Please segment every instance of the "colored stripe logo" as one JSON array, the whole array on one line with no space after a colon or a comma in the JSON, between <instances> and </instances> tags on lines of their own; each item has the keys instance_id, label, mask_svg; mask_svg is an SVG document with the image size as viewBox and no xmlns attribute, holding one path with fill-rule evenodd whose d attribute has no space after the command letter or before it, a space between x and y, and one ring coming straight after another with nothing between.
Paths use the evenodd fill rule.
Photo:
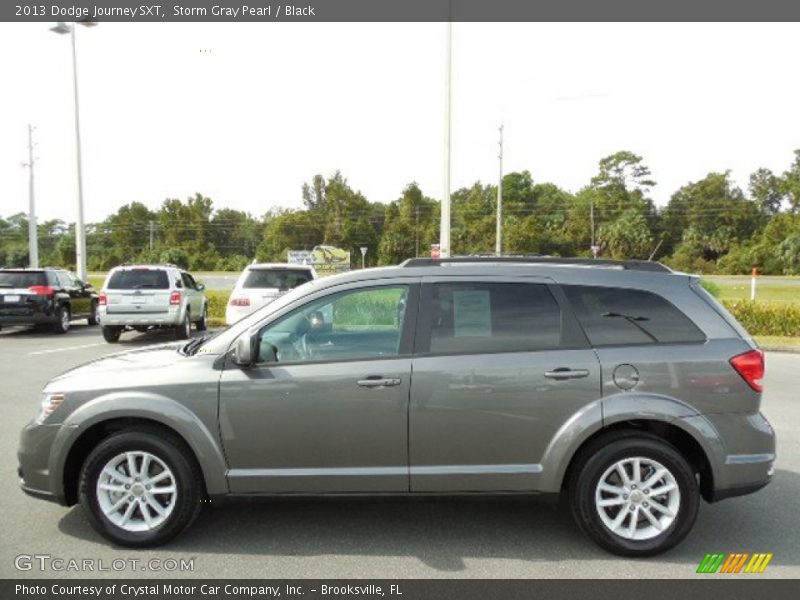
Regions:
<instances>
[{"instance_id":1,"label":"colored stripe logo","mask_svg":"<svg viewBox=\"0 0 800 600\"><path fill-rule=\"evenodd\" d=\"M697 568L696 572L703 574L711 574L715 573L724 574L732 574L745 573L750 574L763 573L773 556L773 553L707 553Z\"/></svg>"}]
</instances>

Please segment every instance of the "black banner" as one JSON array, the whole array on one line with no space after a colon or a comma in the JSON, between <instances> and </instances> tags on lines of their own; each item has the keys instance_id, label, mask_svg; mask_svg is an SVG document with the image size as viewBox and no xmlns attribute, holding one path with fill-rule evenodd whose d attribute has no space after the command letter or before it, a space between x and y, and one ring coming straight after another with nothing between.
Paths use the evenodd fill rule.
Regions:
<instances>
[{"instance_id":1,"label":"black banner","mask_svg":"<svg viewBox=\"0 0 800 600\"><path fill-rule=\"evenodd\" d=\"M255 0L243 1L185 0L162 3L142 4L140 0L74 0L38 2L2 1L0 5L0 21L74 21L79 20L129 22L270 22L293 21L348 22L413 22L438 21L483 22L526 21L542 22L565 21L631 22L638 21L684 21L707 22L730 21L800 21L800 3L795 0L473 0L300 0L290 3Z\"/></svg>"},{"instance_id":2,"label":"black banner","mask_svg":"<svg viewBox=\"0 0 800 600\"><path fill-rule=\"evenodd\" d=\"M475 600L489 598L539 600L624 600L628 599L667 600L717 596L730 600L748 600L758 597L780 600L796 597L796 583L791 580L772 580L757 578L739 579L700 576L693 580L561 580L553 579L531 580L351 580L133 580L111 579L85 580L1 580L0 597L4 600L25 598L31 600L85 600L90 599L113 600L188 600L192 599L223 600L271 600L275 598L311 600L337 598L416 600L422 599L453 600Z\"/></svg>"}]
</instances>

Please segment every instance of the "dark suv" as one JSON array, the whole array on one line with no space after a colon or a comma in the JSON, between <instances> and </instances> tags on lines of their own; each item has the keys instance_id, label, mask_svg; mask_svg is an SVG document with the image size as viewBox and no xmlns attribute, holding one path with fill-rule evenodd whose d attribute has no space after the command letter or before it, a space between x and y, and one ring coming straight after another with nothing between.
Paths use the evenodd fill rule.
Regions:
<instances>
[{"instance_id":1,"label":"dark suv","mask_svg":"<svg viewBox=\"0 0 800 600\"><path fill-rule=\"evenodd\" d=\"M760 410L764 363L762 353L733 317L700 286L698 277L673 272L657 263L528 259L523 262L469 259L461 260L412 260L399 267L361 270L311 281L289 292L213 337L119 354L82 366L52 380L43 390L40 415L23 430L19 451L21 485L27 493L66 504L82 503L93 525L113 542L136 547L163 543L187 528L207 499L290 495L562 494L579 525L592 539L615 554L650 556L674 546L690 532L702 498L709 502L756 491L771 480L775 455L774 432Z\"/></svg>"},{"instance_id":2,"label":"dark suv","mask_svg":"<svg viewBox=\"0 0 800 600\"><path fill-rule=\"evenodd\" d=\"M86 318L90 325L97 324L98 297L90 284L82 282L70 271L57 268L45 268L41 269L0 269L0 325L50 325L55 333L67 333L72 319Z\"/></svg>"}]
</instances>

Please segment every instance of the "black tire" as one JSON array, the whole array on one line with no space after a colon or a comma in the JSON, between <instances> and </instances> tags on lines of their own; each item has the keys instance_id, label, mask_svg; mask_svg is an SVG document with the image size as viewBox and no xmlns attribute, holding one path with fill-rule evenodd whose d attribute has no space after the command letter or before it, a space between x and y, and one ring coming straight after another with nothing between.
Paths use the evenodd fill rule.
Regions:
<instances>
[{"instance_id":1,"label":"black tire","mask_svg":"<svg viewBox=\"0 0 800 600\"><path fill-rule=\"evenodd\" d=\"M92 301L91 305L90 314L87 318L87 322L89 326L95 326L98 324L97 309L97 303Z\"/></svg>"},{"instance_id":2,"label":"black tire","mask_svg":"<svg viewBox=\"0 0 800 600\"><path fill-rule=\"evenodd\" d=\"M196 329L199 331L206 331L208 328L208 306L204 304L201 318L196 322Z\"/></svg>"},{"instance_id":3,"label":"black tire","mask_svg":"<svg viewBox=\"0 0 800 600\"><path fill-rule=\"evenodd\" d=\"M191 317L190 312L187 307L183 321L175 327L175 335L176 339L181 340L188 339L191 335Z\"/></svg>"},{"instance_id":4,"label":"black tire","mask_svg":"<svg viewBox=\"0 0 800 600\"><path fill-rule=\"evenodd\" d=\"M102 330L103 337L107 343L117 343L119 340L122 332L122 328L118 327L104 326Z\"/></svg>"},{"instance_id":5,"label":"black tire","mask_svg":"<svg viewBox=\"0 0 800 600\"><path fill-rule=\"evenodd\" d=\"M573 516L580 528L601 547L615 554L631 557L643 557L656 555L665 552L683 540L692 528L698 513L700 498L699 486L694 470L680 452L661 438L640 431L623 431L604 436L593 443L582 452L572 470L568 488L569 501ZM652 538L636 540L626 538L612 532L601 519L595 500L596 489L603 474L618 461L636 456L655 461L667 469L677 483L680 496L676 517L664 531ZM627 510L624 504L619 510Z\"/></svg>"},{"instance_id":6,"label":"black tire","mask_svg":"<svg viewBox=\"0 0 800 600\"><path fill-rule=\"evenodd\" d=\"M56 319L56 321L53 326L53 332L60 334L66 334L70 327L70 312L68 307L64 305L57 307L54 315Z\"/></svg>"},{"instance_id":7,"label":"black tire","mask_svg":"<svg viewBox=\"0 0 800 600\"><path fill-rule=\"evenodd\" d=\"M181 533L190 526L200 512L205 494L202 475L196 461L189 450L181 440L161 430L155 429L137 429L122 431L103 440L88 456L82 467L79 486L79 499L91 524L101 535L116 544L128 547L151 547L166 543ZM129 531L112 522L103 512L97 494L97 480L106 465L119 454L132 451L149 453L164 462L173 474L176 490L175 502L172 511L160 525L148 531Z\"/></svg>"}]
</instances>

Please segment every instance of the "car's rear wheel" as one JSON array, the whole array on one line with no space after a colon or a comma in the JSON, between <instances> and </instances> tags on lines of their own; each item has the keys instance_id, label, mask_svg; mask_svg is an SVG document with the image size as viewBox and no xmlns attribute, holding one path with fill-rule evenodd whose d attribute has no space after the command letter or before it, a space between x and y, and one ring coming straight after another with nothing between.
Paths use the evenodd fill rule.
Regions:
<instances>
[{"instance_id":1,"label":"car's rear wheel","mask_svg":"<svg viewBox=\"0 0 800 600\"><path fill-rule=\"evenodd\" d=\"M698 483L693 469L677 449L658 438L637 432L623 432L606 438L589 448L573 472L569 487L569 498L573 515L581 529L599 545L613 553L625 556L652 556L663 552L675 546L688 534L697 516L700 496Z\"/></svg>"},{"instance_id":2,"label":"car's rear wheel","mask_svg":"<svg viewBox=\"0 0 800 600\"><path fill-rule=\"evenodd\" d=\"M128 547L145 547L163 544L178 535L190 525L199 513L204 492L202 488L202 476L195 460L181 441L162 431L127 430L105 439L90 454L82 468L79 488L80 500L94 529L113 542Z\"/></svg>"},{"instance_id":3,"label":"car's rear wheel","mask_svg":"<svg viewBox=\"0 0 800 600\"><path fill-rule=\"evenodd\" d=\"M182 340L190 338L191 332L191 318L190 311L187 309L185 313L183 321L178 325L176 327L175 331L175 335L176 339Z\"/></svg>"},{"instance_id":4,"label":"car's rear wheel","mask_svg":"<svg viewBox=\"0 0 800 600\"><path fill-rule=\"evenodd\" d=\"M98 318L97 311L98 307L96 302L92 302L90 312L90 314L87 319L88 325L93 326L98 325Z\"/></svg>"},{"instance_id":5,"label":"car's rear wheel","mask_svg":"<svg viewBox=\"0 0 800 600\"><path fill-rule=\"evenodd\" d=\"M122 331L122 327L103 326L102 329L102 333L104 338L106 342L111 343L116 343L119 341Z\"/></svg>"},{"instance_id":6,"label":"car's rear wheel","mask_svg":"<svg viewBox=\"0 0 800 600\"><path fill-rule=\"evenodd\" d=\"M208 309L207 305L204 305L201 318L196 322L196 327L198 331L206 331L208 328Z\"/></svg>"},{"instance_id":7,"label":"car's rear wheel","mask_svg":"<svg viewBox=\"0 0 800 600\"><path fill-rule=\"evenodd\" d=\"M53 326L54 333L64 334L70 329L70 320L71 318L69 308L66 306L60 306L55 311L55 315L56 320Z\"/></svg>"}]
</instances>

